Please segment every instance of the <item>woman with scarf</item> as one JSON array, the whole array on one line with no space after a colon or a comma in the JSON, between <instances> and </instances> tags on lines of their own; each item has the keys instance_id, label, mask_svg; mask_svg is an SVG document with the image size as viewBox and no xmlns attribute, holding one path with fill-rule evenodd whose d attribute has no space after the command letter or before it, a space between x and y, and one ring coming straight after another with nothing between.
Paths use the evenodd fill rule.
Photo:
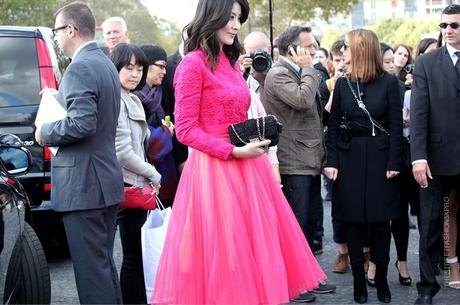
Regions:
<instances>
[{"instance_id":1,"label":"woman with scarf","mask_svg":"<svg viewBox=\"0 0 460 305\"><path fill-rule=\"evenodd\" d=\"M162 176L162 187L159 196L165 206L170 206L174 198L178 182L174 160L172 154L172 136L174 132L174 124L165 121L165 113L161 104L163 94L161 84L166 74L166 65L167 55L164 49L156 45L143 45L141 48L145 55L149 64L149 68L144 87L140 90L134 92L139 98L143 105L149 129L151 133L148 142L147 155L150 162L152 163Z\"/></svg>"}]
</instances>

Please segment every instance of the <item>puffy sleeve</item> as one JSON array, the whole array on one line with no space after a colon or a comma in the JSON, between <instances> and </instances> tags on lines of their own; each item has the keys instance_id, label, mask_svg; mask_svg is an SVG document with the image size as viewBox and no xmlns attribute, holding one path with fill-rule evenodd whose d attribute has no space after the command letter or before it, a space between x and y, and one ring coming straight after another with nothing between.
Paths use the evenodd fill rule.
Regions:
<instances>
[{"instance_id":1,"label":"puffy sleeve","mask_svg":"<svg viewBox=\"0 0 460 305\"><path fill-rule=\"evenodd\" d=\"M203 84L205 78L204 69L208 69L203 61L199 57L191 55L185 57L181 62L177 68L174 81L175 91L175 120L176 134L179 141L188 146L206 153L212 156L225 160L229 158L235 146L211 135L203 130L198 124L200 112L200 105L202 96Z\"/></svg>"}]
</instances>

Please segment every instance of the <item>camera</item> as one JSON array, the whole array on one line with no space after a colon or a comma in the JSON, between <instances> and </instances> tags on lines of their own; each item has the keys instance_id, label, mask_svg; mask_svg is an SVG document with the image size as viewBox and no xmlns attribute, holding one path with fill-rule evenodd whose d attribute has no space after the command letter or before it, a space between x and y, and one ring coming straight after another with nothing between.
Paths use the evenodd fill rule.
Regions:
<instances>
[{"instance_id":1,"label":"camera","mask_svg":"<svg viewBox=\"0 0 460 305\"><path fill-rule=\"evenodd\" d=\"M413 64L408 64L410 65L406 65L404 68L404 71L409 74L412 74L414 71L415 65Z\"/></svg>"},{"instance_id":2,"label":"camera","mask_svg":"<svg viewBox=\"0 0 460 305\"><path fill-rule=\"evenodd\" d=\"M266 51L258 49L254 53L249 56L253 60L252 64L252 68L257 72L264 72L268 71L271 67L272 63L271 57Z\"/></svg>"}]
</instances>

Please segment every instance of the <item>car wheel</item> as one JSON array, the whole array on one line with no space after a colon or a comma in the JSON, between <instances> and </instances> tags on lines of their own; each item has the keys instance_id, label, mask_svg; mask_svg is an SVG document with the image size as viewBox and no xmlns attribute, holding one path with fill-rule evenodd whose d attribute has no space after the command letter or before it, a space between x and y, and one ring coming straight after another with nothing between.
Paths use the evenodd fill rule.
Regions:
<instances>
[{"instance_id":1,"label":"car wheel","mask_svg":"<svg viewBox=\"0 0 460 305\"><path fill-rule=\"evenodd\" d=\"M23 235L18 241L15 246L8 270L7 281L5 288L5 296L12 294L10 299L3 301L13 304L50 304L51 295L50 276L49 269L43 249L37 235L29 224L25 223Z\"/></svg>"}]
</instances>

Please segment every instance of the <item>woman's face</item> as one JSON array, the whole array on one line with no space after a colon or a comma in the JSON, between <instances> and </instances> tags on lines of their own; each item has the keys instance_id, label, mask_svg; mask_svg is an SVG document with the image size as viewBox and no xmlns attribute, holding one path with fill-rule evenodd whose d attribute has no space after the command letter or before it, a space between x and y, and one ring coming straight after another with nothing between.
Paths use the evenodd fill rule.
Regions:
<instances>
[{"instance_id":1,"label":"woman's face","mask_svg":"<svg viewBox=\"0 0 460 305\"><path fill-rule=\"evenodd\" d=\"M230 18L227 24L222 28L217 31L217 37L220 44L221 48L225 45L232 45L237 34L241 26L240 17L241 19L241 8L240 3L234 2Z\"/></svg>"},{"instance_id":2,"label":"woman's face","mask_svg":"<svg viewBox=\"0 0 460 305\"><path fill-rule=\"evenodd\" d=\"M399 48L395 50L394 57L394 65L399 68L403 68L407 64L409 56L410 56L408 52L405 47L400 46Z\"/></svg>"},{"instance_id":3,"label":"woman's face","mask_svg":"<svg viewBox=\"0 0 460 305\"><path fill-rule=\"evenodd\" d=\"M135 89L141 80L142 78L143 72L143 68L141 65L137 64L134 55L131 58L130 63L122 68L119 72L119 76L121 85L122 88L127 91L131 91Z\"/></svg>"},{"instance_id":4,"label":"woman's face","mask_svg":"<svg viewBox=\"0 0 460 305\"><path fill-rule=\"evenodd\" d=\"M147 76L146 81L149 86L152 87L156 86L161 85L166 73L166 62L163 60L157 60L155 63L150 65L149 67Z\"/></svg>"},{"instance_id":5,"label":"woman's face","mask_svg":"<svg viewBox=\"0 0 460 305\"><path fill-rule=\"evenodd\" d=\"M394 54L392 50L391 49L387 49L383 55L383 67L385 71L391 74L394 74L395 72L394 58Z\"/></svg>"}]
</instances>

